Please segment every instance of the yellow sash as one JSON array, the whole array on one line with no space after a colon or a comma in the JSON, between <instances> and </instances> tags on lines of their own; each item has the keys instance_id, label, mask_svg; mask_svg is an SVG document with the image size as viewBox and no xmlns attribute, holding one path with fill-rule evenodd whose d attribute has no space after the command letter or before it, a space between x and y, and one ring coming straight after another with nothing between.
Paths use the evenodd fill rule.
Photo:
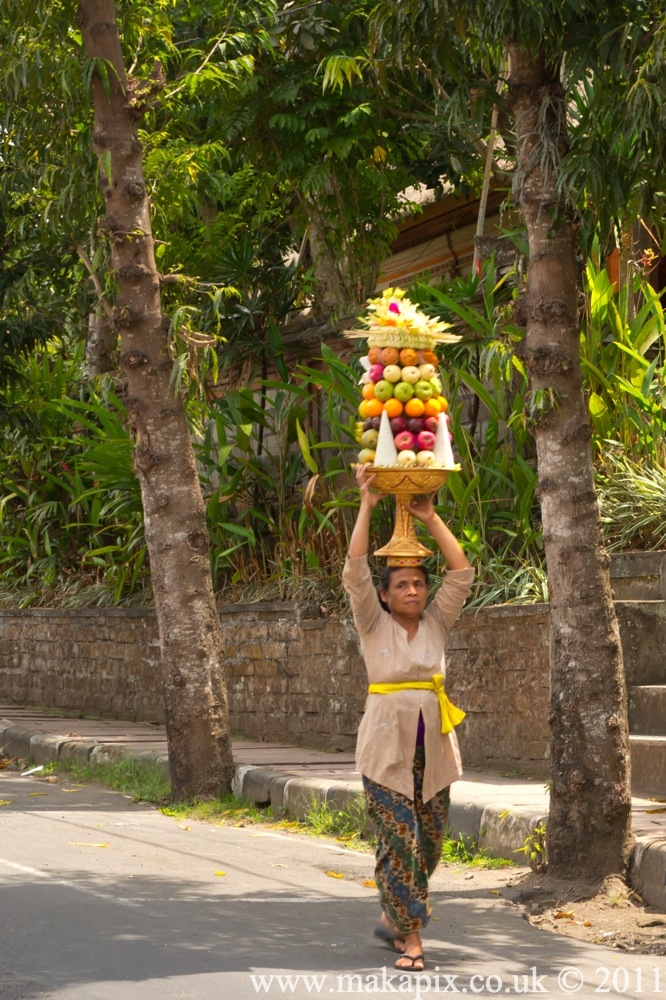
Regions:
<instances>
[{"instance_id":1,"label":"yellow sash","mask_svg":"<svg viewBox=\"0 0 666 1000\"><path fill-rule=\"evenodd\" d=\"M449 700L444 689L444 678L442 674L434 674L431 681L422 681L370 684L368 688L368 693L387 694L398 691L412 689L431 690L435 692L439 701L442 722L441 731L444 734L450 733L454 726L458 725L465 717L466 713L452 704Z\"/></svg>"}]
</instances>

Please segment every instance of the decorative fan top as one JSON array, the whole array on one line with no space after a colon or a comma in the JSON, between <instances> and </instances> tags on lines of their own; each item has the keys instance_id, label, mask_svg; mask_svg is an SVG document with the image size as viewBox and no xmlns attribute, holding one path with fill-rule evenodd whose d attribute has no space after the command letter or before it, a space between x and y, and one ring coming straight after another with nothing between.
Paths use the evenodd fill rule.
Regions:
<instances>
[{"instance_id":1,"label":"decorative fan top","mask_svg":"<svg viewBox=\"0 0 666 1000\"><path fill-rule=\"evenodd\" d=\"M380 297L368 299L367 315L358 318L367 329L345 331L345 336L351 339L367 338L368 346L425 349L432 349L439 344L459 342L461 336L445 332L451 328L451 324L428 316L413 303L402 288L386 288Z\"/></svg>"}]
</instances>

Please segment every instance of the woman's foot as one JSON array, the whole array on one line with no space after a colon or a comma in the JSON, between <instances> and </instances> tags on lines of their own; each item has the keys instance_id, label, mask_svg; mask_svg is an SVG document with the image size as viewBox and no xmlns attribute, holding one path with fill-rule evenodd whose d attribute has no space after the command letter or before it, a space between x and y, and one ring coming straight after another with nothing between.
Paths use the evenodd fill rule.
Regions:
<instances>
[{"instance_id":1,"label":"woman's foot","mask_svg":"<svg viewBox=\"0 0 666 1000\"><path fill-rule=\"evenodd\" d=\"M382 911L380 922L381 927L386 928L386 940L392 940L394 950L398 952L403 953L405 949L405 937L393 928L385 912Z\"/></svg>"},{"instance_id":2,"label":"woman's foot","mask_svg":"<svg viewBox=\"0 0 666 1000\"><path fill-rule=\"evenodd\" d=\"M418 932L414 932L409 934L405 935L403 952L398 958L395 963L395 968L399 970L418 972L423 971L425 967L425 962L422 943Z\"/></svg>"}]
</instances>

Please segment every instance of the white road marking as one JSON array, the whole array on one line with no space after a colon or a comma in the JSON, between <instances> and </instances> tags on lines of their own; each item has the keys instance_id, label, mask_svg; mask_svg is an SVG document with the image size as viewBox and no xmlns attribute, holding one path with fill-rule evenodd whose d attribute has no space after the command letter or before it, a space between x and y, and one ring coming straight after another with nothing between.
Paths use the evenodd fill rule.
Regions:
<instances>
[{"instance_id":1,"label":"white road marking","mask_svg":"<svg viewBox=\"0 0 666 1000\"><path fill-rule=\"evenodd\" d=\"M56 876L51 873L0 858L0 864L17 871L37 877L107 902L111 902L132 908L143 909L146 903L181 903L185 902L200 903L214 903L219 904L229 897L227 893L212 897L192 896L189 900L182 897L145 898L139 897L127 898L115 896ZM271 897L264 896L232 897L234 903L322 903L330 903L331 896L299 896L278 894ZM151 912L152 917L163 916L163 913Z\"/></svg>"},{"instance_id":2,"label":"white road marking","mask_svg":"<svg viewBox=\"0 0 666 1000\"><path fill-rule=\"evenodd\" d=\"M8 868L37 877L107 902L111 902L132 908L142 908L144 901L137 899L131 899L115 896L109 893L102 892L69 880L58 877L49 872L16 863L6 859L0 858L0 864Z\"/></svg>"}]
</instances>

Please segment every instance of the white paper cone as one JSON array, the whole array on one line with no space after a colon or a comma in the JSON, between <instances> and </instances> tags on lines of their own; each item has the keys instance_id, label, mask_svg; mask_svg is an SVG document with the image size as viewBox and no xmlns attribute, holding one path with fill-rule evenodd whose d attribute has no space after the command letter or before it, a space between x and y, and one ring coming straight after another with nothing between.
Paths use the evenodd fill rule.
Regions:
<instances>
[{"instance_id":1,"label":"white paper cone","mask_svg":"<svg viewBox=\"0 0 666 1000\"><path fill-rule=\"evenodd\" d=\"M446 468L454 468L456 463L453 456L447 423L447 417L445 413L440 413L438 419L438 424L434 450L436 466Z\"/></svg>"},{"instance_id":2,"label":"white paper cone","mask_svg":"<svg viewBox=\"0 0 666 1000\"><path fill-rule=\"evenodd\" d=\"M379 434L375 452L376 450L374 465L380 467L388 467L397 465L397 451L388 415L384 410L381 415Z\"/></svg>"}]
</instances>

